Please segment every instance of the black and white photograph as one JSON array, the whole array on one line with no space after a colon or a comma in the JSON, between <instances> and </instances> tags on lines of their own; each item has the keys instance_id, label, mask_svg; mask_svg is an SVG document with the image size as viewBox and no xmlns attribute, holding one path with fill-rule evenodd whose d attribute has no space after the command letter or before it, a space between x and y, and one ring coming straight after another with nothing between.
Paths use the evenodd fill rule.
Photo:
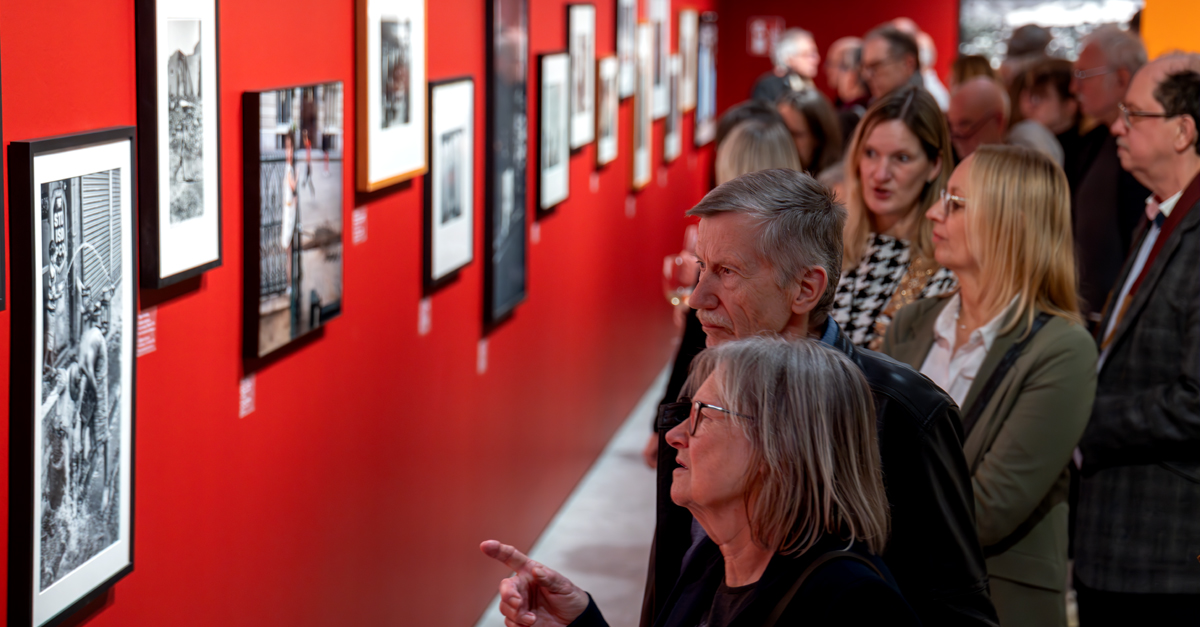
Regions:
<instances>
[{"instance_id":1,"label":"black and white photograph","mask_svg":"<svg viewBox=\"0 0 1200 627\"><path fill-rule=\"evenodd\" d=\"M449 281L457 271L472 261L474 248L473 230L474 220L474 97L474 81L470 78L455 78L430 83L430 130L431 140L430 171L426 176L425 195L426 211L424 237L424 285L427 294Z\"/></svg>"},{"instance_id":2,"label":"black and white photograph","mask_svg":"<svg viewBox=\"0 0 1200 627\"><path fill-rule=\"evenodd\" d=\"M666 164L674 161L680 156L682 147L681 131L682 113L680 106L680 79L682 71L682 64L680 55L676 54L671 56L669 66L669 85L670 109L664 123L663 159Z\"/></svg>"},{"instance_id":3,"label":"black and white photograph","mask_svg":"<svg viewBox=\"0 0 1200 627\"><path fill-rule=\"evenodd\" d=\"M697 77L697 105L694 118L694 144L698 147L706 145L715 139L716 127L716 58L718 35L716 17L715 13L707 12L702 17L698 32Z\"/></svg>"},{"instance_id":4,"label":"black and white photograph","mask_svg":"<svg viewBox=\"0 0 1200 627\"><path fill-rule=\"evenodd\" d=\"M244 287L246 298L245 354L250 359L266 356L339 316L342 308L343 252L343 87L339 81L321 84L245 94L242 107L259 115L248 116L245 131L246 254Z\"/></svg>"},{"instance_id":5,"label":"black and white photograph","mask_svg":"<svg viewBox=\"0 0 1200 627\"><path fill-rule=\"evenodd\" d=\"M678 52L682 62L679 84L679 104L681 112L692 111L696 106L698 41L699 13L693 9L684 9L679 12L679 48Z\"/></svg>"},{"instance_id":6,"label":"black and white photograph","mask_svg":"<svg viewBox=\"0 0 1200 627\"><path fill-rule=\"evenodd\" d=\"M597 123L596 156L597 166L603 166L615 160L618 155L619 90L618 86L619 74L619 60L615 55L600 59L597 63Z\"/></svg>"},{"instance_id":7,"label":"black and white photograph","mask_svg":"<svg viewBox=\"0 0 1200 627\"><path fill-rule=\"evenodd\" d=\"M665 118L669 111L670 106L669 93L669 60L671 52L671 24L670 0L649 0L648 13L648 19L653 28L655 52L653 82L653 95L652 104L653 118L657 120Z\"/></svg>"},{"instance_id":8,"label":"black and white photograph","mask_svg":"<svg viewBox=\"0 0 1200 627\"><path fill-rule=\"evenodd\" d=\"M570 125L569 129L571 150L576 150L594 141L595 135L596 97L595 55L596 45L596 17L595 6L591 4L569 4L568 8L568 29L570 64Z\"/></svg>"},{"instance_id":9,"label":"black and white photograph","mask_svg":"<svg viewBox=\"0 0 1200 627\"><path fill-rule=\"evenodd\" d=\"M133 169L134 129L125 128L12 144L10 172L13 237L13 289L25 306L13 309L13 330L31 341L14 342L10 454L14 460L9 534L32 542L32 565L21 555L10 555L10 582L23 590L9 601L20 618L8 624L41 625L61 619L78 609L91 591L112 585L132 569L132 445L134 400L134 344L136 340Z\"/></svg>"},{"instance_id":10,"label":"black and white photograph","mask_svg":"<svg viewBox=\"0 0 1200 627\"><path fill-rule=\"evenodd\" d=\"M570 56L566 53L539 54L540 86L539 169L538 173L539 191L539 210L548 210L566 200L569 195L569 147L568 142L570 111L568 93L573 87L570 72Z\"/></svg>"},{"instance_id":11,"label":"black and white photograph","mask_svg":"<svg viewBox=\"0 0 1200 627\"><path fill-rule=\"evenodd\" d=\"M424 174L427 169L427 9L426 0L357 0L356 17L358 22L356 78L357 86L356 189L365 192L377 191Z\"/></svg>"},{"instance_id":12,"label":"black and white photograph","mask_svg":"<svg viewBox=\"0 0 1200 627\"><path fill-rule=\"evenodd\" d=\"M169 155L170 171L170 220L172 224L202 217L204 212L203 109L200 80L202 74L200 37L201 20L172 19L167 21L168 47L171 51L168 61L168 121L170 129Z\"/></svg>"},{"instance_id":13,"label":"black and white photograph","mask_svg":"<svg viewBox=\"0 0 1200 627\"><path fill-rule=\"evenodd\" d=\"M136 0L137 38L139 148L141 169L137 187L141 202L141 285L159 289L221 265L219 159L216 0Z\"/></svg>"},{"instance_id":14,"label":"black and white photograph","mask_svg":"<svg viewBox=\"0 0 1200 627\"><path fill-rule=\"evenodd\" d=\"M385 18L380 21L381 59L381 81L382 111L381 128L385 129L395 126L411 124L411 70L412 54L411 50L412 28L412 21L408 19L403 20Z\"/></svg>"},{"instance_id":15,"label":"black and white photograph","mask_svg":"<svg viewBox=\"0 0 1200 627\"><path fill-rule=\"evenodd\" d=\"M616 50L619 63L618 93L621 100L633 96L636 88L636 74L637 70L636 49L636 31L638 23L638 0L617 0L616 11Z\"/></svg>"},{"instance_id":16,"label":"black and white photograph","mask_svg":"<svg viewBox=\"0 0 1200 627\"><path fill-rule=\"evenodd\" d=\"M487 108L487 157L484 249L485 253L484 284L484 320L488 331L507 318L526 297L527 203L528 132L527 100L529 47L528 0L487 0L488 16L488 74L489 94Z\"/></svg>"},{"instance_id":17,"label":"black and white photograph","mask_svg":"<svg viewBox=\"0 0 1200 627\"><path fill-rule=\"evenodd\" d=\"M1049 56L1074 60L1082 50L1084 38L1103 24L1116 24L1124 28L1145 3L1141 0L960 0L959 15L959 53L963 55L981 55L987 57L994 67L999 67L1005 59L1007 44L1015 29L1028 24L1034 24L1050 30L1053 35L1045 50Z\"/></svg>"},{"instance_id":18,"label":"black and white photograph","mask_svg":"<svg viewBox=\"0 0 1200 627\"><path fill-rule=\"evenodd\" d=\"M638 79L634 102L632 186L636 191L642 189L650 183L652 174L651 150L653 91L655 42L653 25L647 22L638 24L637 37Z\"/></svg>"}]
</instances>

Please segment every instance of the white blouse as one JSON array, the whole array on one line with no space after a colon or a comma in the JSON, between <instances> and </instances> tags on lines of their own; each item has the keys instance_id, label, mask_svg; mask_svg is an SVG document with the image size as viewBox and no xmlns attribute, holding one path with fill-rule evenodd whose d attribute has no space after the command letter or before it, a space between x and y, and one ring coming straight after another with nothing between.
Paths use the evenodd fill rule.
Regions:
<instances>
[{"instance_id":1,"label":"white blouse","mask_svg":"<svg viewBox=\"0 0 1200 627\"><path fill-rule=\"evenodd\" d=\"M955 293L936 319L934 327L934 342L920 370L924 374L951 396L961 407L987 354L993 345L1011 305L986 324L972 331L963 347L955 347L956 327L961 306L961 296Z\"/></svg>"}]
</instances>

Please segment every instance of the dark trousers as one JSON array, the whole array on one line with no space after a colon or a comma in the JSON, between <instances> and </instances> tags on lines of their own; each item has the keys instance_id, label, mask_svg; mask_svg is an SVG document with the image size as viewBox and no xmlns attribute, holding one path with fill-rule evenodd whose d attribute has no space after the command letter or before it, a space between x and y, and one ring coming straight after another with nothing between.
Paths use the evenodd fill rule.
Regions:
<instances>
[{"instance_id":1,"label":"dark trousers","mask_svg":"<svg viewBox=\"0 0 1200 627\"><path fill-rule=\"evenodd\" d=\"M1142 625L1152 625L1156 627L1191 626L1200 624L1200 594L1143 594L1112 592L1088 588L1076 578L1074 584L1077 594L1079 621L1080 627L1096 627Z\"/></svg>"}]
</instances>

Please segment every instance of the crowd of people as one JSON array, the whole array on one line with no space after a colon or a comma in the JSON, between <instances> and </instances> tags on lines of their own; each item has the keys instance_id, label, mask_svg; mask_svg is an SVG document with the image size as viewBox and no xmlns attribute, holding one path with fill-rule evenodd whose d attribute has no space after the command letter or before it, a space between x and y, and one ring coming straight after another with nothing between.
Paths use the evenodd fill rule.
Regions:
<instances>
[{"instance_id":1,"label":"crowd of people","mask_svg":"<svg viewBox=\"0 0 1200 627\"><path fill-rule=\"evenodd\" d=\"M1200 600L1200 54L1171 53L1150 61L1136 32L1106 25L1089 34L1075 62L1050 57L1051 32L1033 25L1015 30L1000 69L978 56L956 58L947 88L936 76L934 42L910 20L899 19L829 46L824 65L832 102L815 87L821 58L811 32L785 31L773 54L776 69L758 80L751 99L726 111L718 126L714 189L687 213L697 219L695 281L672 374L644 456L658 470L659 504L642 618L643 627L876 624L1066 626L1068 589L1076 591L1079 625L1192 624ZM604 625L592 599L562 575L497 541L480 548L516 571L501 583L501 610L508 625Z\"/></svg>"}]
</instances>

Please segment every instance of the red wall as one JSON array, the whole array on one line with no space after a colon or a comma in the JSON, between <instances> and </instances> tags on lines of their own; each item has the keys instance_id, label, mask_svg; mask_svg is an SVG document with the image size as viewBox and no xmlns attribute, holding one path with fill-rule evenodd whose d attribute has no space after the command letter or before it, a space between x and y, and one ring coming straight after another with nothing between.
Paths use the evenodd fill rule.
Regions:
<instances>
[{"instance_id":1,"label":"red wall","mask_svg":"<svg viewBox=\"0 0 1200 627\"><path fill-rule=\"evenodd\" d=\"M493 536L526 547L535 539L667 359L675 331L659 283L660 259L682 243L683 212L704 193L712 153L692 149L690 114L684 118L684 155L637 198L636 217L626 217L632 102L622 103L621 158L601 172L599 192L589 191L593 147L572 158L571 198L541 223L541 242L529 246L529 300L489 337L487 373L476 373L476 349L482 330L482 210L476 210L476 259L456 282L432 297L432 333L416 333L421 281L422 181L370 197L368 241L349 246L353 193L354 3L317 0L224 1L220 14L224 266L165 294L141 291L141 302L158 305L158 350L138 360L136 445L135 571L70 624L115 625L473 625L505 571L479 554L477 543ZM346 113L344 312L314 340L257 372L257 411L238 419L241 341L242 187L240 109L242 91L327 80L346 82ZM0 0L4 140L9 141L135 123L134 3L124 0L59 0L50 4ZM429 77L433 79L470 74L476 81L476 208L483 206L485 21L481 0L429 1ZM531 0L531 55L565 48L565 1ZM597 0L600 54L613 52L614 0ZM0 352L8 353L8 312L0 313ZM0 468L7 469L7 424L0 427ZM0 359L0 380L8 381L8 359ZM661 152L661 123L655 129L656 158ZM714 8L715 0L692 0L702 9ZM7 481L0 480L0 500L7 500Z\"/></svg>"},{"instance_id":2,"label":"red wall","mask_svg":"<svg viewBox=\"0 0 1200 627\"><path fill-rule=\"evenodd\" d=\"M850 36L860 37L882 22L902 16L910 17L934 39L938 53L937 70L945 84L951 63L957 55L959 0L929 0L922 2L897 2L893 0L855 0L851 2L825 2L785 0L719 0L717 4L720 17L720 42L718 52L718 110L749 98L756 78L773 67L768 58L751 56L747 52L747 21L751 16L782 16L788 27L800 27L812 32L822 56L822 67L828 46L841 37ZM816 82L822 89L826 89L823 67Z\"/></svg>"}]
</instances>

